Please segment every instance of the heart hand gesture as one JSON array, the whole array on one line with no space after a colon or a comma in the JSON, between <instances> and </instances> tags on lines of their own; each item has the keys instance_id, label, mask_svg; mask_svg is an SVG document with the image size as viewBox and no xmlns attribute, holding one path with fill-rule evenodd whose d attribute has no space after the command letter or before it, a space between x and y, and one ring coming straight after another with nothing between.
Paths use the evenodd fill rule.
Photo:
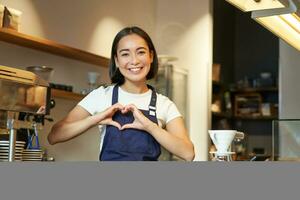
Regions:
<instances>
[{"instance_id":1,"label":"heart hand gesture","mask_svg":"<svg viewBox=\"0 0 300 200\"><path fill-rule=\"evenodd\" d=\"M134 121L132 123L123 125L121 128L121 130L128 129L126 128L131 128L143 130L146 130L149 125L149 124L154 123L151 121L146 117L144 115L135 105L131 104L130 104L126 106L120 111L124 114L130 111L132 112L134 117Z\"/></svg>"},{"instance_id":2,"label":"heart hand gesture","mask_svg":"<svg viewBox=\"0 0 300 200\"><path fill-rule=\"evenodd\" d=\"M117 122L112 119L113 115L118 111L120 110L120 111L124 109L124 108L121 104L117 103L108 108L104 111L96 115L100 115L98 116L101 117L101 122L100 120L99 124L104 125L111 125L117 127L119 129L121 129L121 125Z\"/></svg>"}]
</instances>

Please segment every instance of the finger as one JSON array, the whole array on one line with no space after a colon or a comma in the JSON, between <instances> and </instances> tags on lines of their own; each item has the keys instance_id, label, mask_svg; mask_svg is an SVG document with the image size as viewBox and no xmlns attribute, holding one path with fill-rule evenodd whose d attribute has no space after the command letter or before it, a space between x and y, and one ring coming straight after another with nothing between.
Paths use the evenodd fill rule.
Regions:
<instances>
[{"instance_id":1,"label":"finger","mask_svg":"<svg viewBox=\"0 0 300 200\"><path fill-rule=\"evenodd\" d=\"M134 104L130 104L126 106L125 107L126 112L131 111L133 112L137 109L136 106L132 105Z\"/></svg>"},{"instance_id":2,"label":"finger","mask_svg":"<svg viewBox=\"0 0 300 200\"><path fill-rule=\"evenodd\" d=\"M113 105L113 107L119 109L120 110L124 108L124 106L122 104L118 103L117 103Z\"/></svg>"},{"instance_id":3,"label":"finger","mask_svg":"<svg viewBox=\"0 0 300 200\"><path fill-rule=\"evenodd\" d=\"M114 105L112 106L111 107L111 112L113 112L113 113L117 111L122 109L123 108L118 105Z\"/></svg>"},{"instance_id":4,"label":"finger","mask_svg":"<svg viewBox=\"0 0 300 200\"><path fill-rule=\"evenodd\" d=\"M116 127L119 129L120 131L121 129L121 125L118 123L114 121L112 121L108 124Z\"/></svg>"},{"instance_id":5,"label":"finger","mask_svg":"<svg viewBox=\"0 0 300 200\"><path fill-rule=\"evenodd\" d=\"M128 107L124 107L121 111L123 114L128 112L132 110Z\"/></svg>"},{"instance_id":6,"label":"finger","mask_svg":"<svg viewBox=\"0 0 300 200\"><path fill-rule=\"evenodd\" d=\"M108 112L109 114L113 114L118 111L123 109L123 106L120 104L115 104L109 108Z\"/></svg>"},{"instance_id":7,"label":"finger","mask_svg":"<svg viewBox=\"0 0 300 200\"><path fill-rule=\"evenodd\" d=\"M126 124L122 126L120 130L122 130L130 128L137 128L133 125L135 124Z\"/></svg>"}]
</instances>

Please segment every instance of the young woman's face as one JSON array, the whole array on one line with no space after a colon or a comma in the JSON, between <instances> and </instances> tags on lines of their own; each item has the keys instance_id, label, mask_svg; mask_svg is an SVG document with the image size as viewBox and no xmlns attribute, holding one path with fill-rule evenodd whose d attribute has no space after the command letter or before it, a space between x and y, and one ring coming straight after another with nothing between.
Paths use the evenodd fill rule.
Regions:
<instances>
[{"instance_id":1,"label":"young woman's face","mask_svg":"<svg viewBox=\"0 0 300 200\"><path fill-rule=\"evenodd\" d=\"M117 55L115 58L115 62L121 73L124 77L126 81L137 82L146 81L146 76L150 70L151 64L153 61L153 57L152 52L150 52L149 48L146 42L143 38L136 34L131 34L124 37L119 41L117 51Z\"/></svg>"}]
</instances>

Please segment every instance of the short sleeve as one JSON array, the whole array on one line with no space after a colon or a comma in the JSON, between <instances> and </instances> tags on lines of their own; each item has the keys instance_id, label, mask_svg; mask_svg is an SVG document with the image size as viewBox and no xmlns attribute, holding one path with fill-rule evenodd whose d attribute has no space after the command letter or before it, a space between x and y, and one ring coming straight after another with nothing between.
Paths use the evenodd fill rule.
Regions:
<instances>
[{"instance_id":1,"label":"short sleeve","mask_svg":"<svg viewBox=\"0 0 300 200\"><path fill-rule=\"evenodd\" d=\"M168 105L167 114L168 112L166 119L166 123L167 123L174 119L178 117L181 117L182 116L178 109L177 110L177 106L171 101L170 102Z\"/></svg>"},{"instance_id":2,"label":"short sleeve","mask_svg":"<svg viewBox=\"0 0 300 200\"><path fill-rule=\"evenodd\" d=\"M91 92L77 104L86 110L92 115L96 114L98 112L103 111L106 107L106 102L107 96L105 93L105 88L103 87L99 87Z\"/></svg>"},{"instance_id":3,"label":"short sleeve","mask_svg":"<svg viewBox=\"0 0 300 200\"><path fill-rule=\"evenodd\" d=\"M172 120L178 117L180 117L182 116L177 107L170 99L162 95L159 95L159 100L157 106L157 114L158 118L162 120L164 125L165 125Z\"/></svg>"}]
</instances>

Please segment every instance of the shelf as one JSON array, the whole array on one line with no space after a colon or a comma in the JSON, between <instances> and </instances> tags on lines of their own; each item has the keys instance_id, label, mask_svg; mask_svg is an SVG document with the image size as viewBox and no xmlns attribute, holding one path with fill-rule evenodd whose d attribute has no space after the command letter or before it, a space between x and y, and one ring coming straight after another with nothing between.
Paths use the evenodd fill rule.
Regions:
<instances>
[{"instance_id":1,"label":"shelf","mask_svg":"<svg viewBox=\"0 0 300 200\"><path fill-rule=\"evenodd\" d=\"M57 98L61 98L70 100L79 101L85 97L85 95L80 94L66 91L54 89L51 89L51 94L53 99L53 97Z\"/></svg>"},{"instance_id":2,"label":"shelf","mask_svg":"<svg viewBox=\"0 0 300 200\"><path fill-rule=\"evenodd\" d=\"M274 120L278 119L278 116L234 116L229 113L225 113L223 112L219 113L215 112L212 112L212 116L216 117L232 119L247 120Z\"/></svg>"},{"instance_id":3,"label":"shelf","mask_svg":"<svg viewBox=\"0 0 300 200\"><path fill-rule=\"evenodd\" d=\"M234 116L235 119L246 120L274 120L278 119L278 116Z\"/></svg>"},{"instance_id":4,"label":"shelf","mask_svg":"<svg viewBox=\"0 0 300 200\"><path fill-rule=\"evenodd\" d=\"M221 113L217 112L212 112L212 114L214 117L227 118L232 118L232 115L229 113L219 112Z\"/></svg>"},{"instance_id":5,"label":"shelf","mask_svg":"<svg viewBox=\"0 0 300 200\"><path fill-rule=\"evenodd\" d=\"M104 57L91 53L78 49L60 44L49 40L30 36L10 29L4 28L0 28L0 40L6 42L29 48L38 50L65 57L85 62L90 64L94 64L99 66L100 67L108 67L109 62L108 58Z\"/></svg>"},{"instance_id":6,"label":"shelf","mask_svg":"<svg viewBox=\"0 0 300 200\"><path fill-rule=\"evenodd\" d=\"M232 92L278 92L278 88L276 87L266 87L264 88L250 88L234 89L229 90Z\"/></svg>"}]
</instances>

